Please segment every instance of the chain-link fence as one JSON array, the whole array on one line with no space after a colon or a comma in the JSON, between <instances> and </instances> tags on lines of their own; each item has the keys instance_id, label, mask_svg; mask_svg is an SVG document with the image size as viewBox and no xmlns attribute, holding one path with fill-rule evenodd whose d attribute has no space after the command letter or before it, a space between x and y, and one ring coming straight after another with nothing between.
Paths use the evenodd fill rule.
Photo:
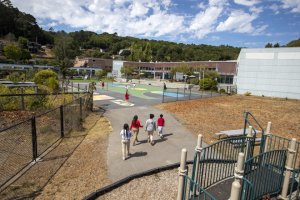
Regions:
<instances>
[{"instance_id":1,"label":"chain-link fence","mask_svg":"<svg viewBox=\"0 0 300 200\"><path fill-rule=\"evenodd\" d=\"M165 90L163 90L162 101L163 103L167 102L171 102L185 100L197 99L213 97L217 96L221 96L222 94L218 92L212 90L210 91L206 91L190 88L168 88Z\"/></svg>"},{"instance_id":2,"label":"chain-link fence","mask_svg":"<svg viewBox=\"0 0 300 200\"><path fill-rule=\"evenodd\" d=\"M0 187L3 188L7 183L11 179L30 163L35 160L67 133L73 130L80 130L82 127L82 122L88 114L91 105L87 105L92 102L92 95L88 93L70 103L61 106L34 117L30 119L7 128L0 130Z\"/></svg>"},{"instance_id":3,"label":"chain-link fence","mask_svg":"<svg viewBox=\"0 0 300 200\"><path fill-rule=\"evenodd\" d=\"M32 120L27 120L9 128L5 129L0 132L0 187L32 161L33 153L32 136L31 132L32 126Z\"/></svg>"}]
</instances>

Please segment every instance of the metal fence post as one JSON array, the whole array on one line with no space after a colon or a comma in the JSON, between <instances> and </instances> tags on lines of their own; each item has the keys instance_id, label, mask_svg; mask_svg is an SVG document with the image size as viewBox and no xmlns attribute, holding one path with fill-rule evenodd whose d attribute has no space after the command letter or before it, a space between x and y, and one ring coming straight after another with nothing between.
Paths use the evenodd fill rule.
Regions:
<instances>
[{"instance_id":1,"label":"metal fence post","mask_svg":"<svg viewBox=\"0 0 300 200\"><path fill-rule=\"evenodd\" d=\"M241 182L243 177L244 169L244 161L245 157L244 153L239 153L238 157L237 166L235 167L235 171L234 175L235 179L232 184L230 197L229 200L238 200L240 199L241 191L242 185L241 187Z\"/></svg>"},{"instance_id":2,"label":"metal fence post","mask_svg":"<svg viewBox=\"0 0 300 200\"><path fill-rule=\"evenodd\" d=\"M72 91L73 94L73 89L74 85L72 81L71 83Z\"/></svg>"},{"instance_id":3,"label":"metal fence post","mask_svg":"<svg viewBox=\"0 0 300 200\"><path fill-rule=\"evenodd\" d=\"M82 97L79 98L80 102L80 122L84 121L83 120L83 116L82 103Z\"/></svg>"},{"instance_id":4,"label":"metal fence post","mask_svg":"<svg viewBox=\"0 0 300 200\"><path fill-rule=\"evenodd\" d=\"M37 142L36 127L36 119L34 115L31 119L31 123L32 139L32 149L33 157L33 161L35 161L37 157Z\"/></svg>"},{"instance_id":5,"label":"metal fence post","mask_svg":"<svg viewBox=\"0 0 300 200\"><path fill-rule=\"evenodd\" d=\"M288 149L288 153L286 161L286 165L285 167L286 169L283 183L281 195L280 194L279 199L287 199L287 195L290 179L291 174L293 170L293 164L294 158L296 151L296 139L294 138L292 138Z\"/></svg>"},{"instance_id":6,"label":"metal fence post","mask_svg":"<svg viewBox=\"0 0 300 200\"><path fill-rule=\"evenodd\" d=\"M191 98L191 90L190 88L189 99L190 101Z\"/></svg>"},{"instance_id":7,"label":"metal fence post","mask_svg":"<svg viewBox=\"0 0 300 200\"><path fill-rule=\"evenodd\" d=\"M179 170L179 176L178 189L177 200L182 200L183 198L183 193L184 195L183 189L184 191L184 184L185 186L184 181L185 177L183 176L185 176L187 172L186 167L187 151L185 148L183 150L182 148L181 154L181 158Z\"/></svg>"},{"instance_id":8,"label":"metal fence post","mask_svg":"<svg viewBox=\"0 0 300 200\"><path fill-rule=\"evenodd\" d=\"M24 88L21 88L21 94L22 94L21 98L22 110L25 110L24 95Z\"/></svg>"},{"instance_id":9,"label":"metal fence post","mask_svg":"<svg viewBox=\"0 0 300 200\"><path fill-rule=\"evenodd\" d=\"M65 137L64 136L64 112L63 108L64 108L62 104L60 107L60 115L61 129L61 138Z\"/></svg>"},{"instance_id":10,"label":"metal fence post","mask_svg":"<svg viewBox=\"0 0 300 200\"><path fill-rule=\"evenodd\" d=\"M164 102L164 97L165 89L163 89L162 102L163 104Z\"/></svg>"},{"instance_id":11,"label":"metal fence post","mask_svg":"<svg viewBox=\"0 0 300 200\"><path fill-rule=\"evenodd\" d=\"M179 88L177 88L177 100L178 102L178 98Z\"/></svg>"},{"instance_id":12,"label":"metal fence post","mask_svg":"<svg viewBox=\"0 0 300 200\"><path fill-rule=\"evenodd\" d=\"M270 134L271 136L270 132L272 124L271 122L268 122L266 131L265 136L264 152L267 152L268 150L268 145L270 138Z\"/></svg>"}]
</instances>

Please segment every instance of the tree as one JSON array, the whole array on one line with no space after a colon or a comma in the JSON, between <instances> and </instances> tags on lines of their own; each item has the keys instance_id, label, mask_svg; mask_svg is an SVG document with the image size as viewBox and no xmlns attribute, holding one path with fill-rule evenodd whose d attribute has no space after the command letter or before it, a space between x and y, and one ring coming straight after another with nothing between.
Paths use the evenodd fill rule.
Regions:
<instances>
[{"instance_id":1,"label":"tree","mask_svg":"<svg viewBox=\"0 0 300 200\"><path fill-rule=\"evenodd\" d=\"M73 64L70 59L72 59L77 55L78 49L76 49L76 47L73 43L73 39L65 34L63 33L62 33L56 38L55 42L55 46L54 50L55 56L61 72L63 76L63 78L64 80L67 73L68 68L72 67L74 65Z\"/></svg>"},{"instance_id":2,"label":"tree","mask_svg":"<svg viewBox=\"0 0 300 200\"><path fill-rule=\"evenodd\" d=\"M42 70L35 74L34 78L34 82L37 84L43 85L48 87L51 91L54 91L58 89L59 87L58 81L58 77L56 73L54 71L50 70Z\"/></svg>"},{"instance_id":3,"label":"tree","mask_svg":"<svg viewBox=\"0 0 300 200\"><path fill-rule=\"evenodd\" d=\"M273 47L276 48L280 47L280 45L281 44L277 43L276 44L275 43Z\"/></svg>"},{"instance_id":4,"label":"tree","mask_svg":"<svg viewBox=\"0 0 300 200\"><path fill-rule=\"evenodd\" d=\"M300 47L300 37L298 40L294 40L288 43L287 46L288 47Z\"/></svg>"},{"instance_id":5,"label":"tree","mask_svg":"<svg viewBox=\"0 0 300 200\"><path fill-rule=\"evenodd\" d=\"M14 59L12 60L17 61L21 59L21 55L22 53L20 48L14 44L13 43L9 43L11 44L6 45L3 50L4 51L4 55L9 59Z\"/></svg>"},{"instance_id":6,"label":"tree","mask_svg":"<svg viewBox=\"0 0 300 200\"><path fill-rule=\"evenodd\" d=\"M127 80L128 80L128 76L131 76L132 75L134 71L133 67L129 66L123 66L120 71L121 71L121 73L125 75L126 79Z\"/></svg>"},{"instance_id":7,"label":"tree","mask_svg":"<svg viewBox=\"0 0 300 200\"><path fill-rule=\"evenodd\" d=\"M267 43L265 46L265 48L272 48L273 47L272 43Z\"/></svg>"},{"instance_id":8,"label":"tree","mask_svg":"<svg viewBox=\"0 0 300 200\"><path fill-rule=\"evenodd\" d=\"M187 66L188 65L183 64L182 65L172 68L170 72L172 78L173 77L176 75L176 72L180 72L184 74L185 75L191 75L193 72L192 68Z\"/></svg>"},{"instance_id":9,"label":"tree","mask_svg":"<svg viewBox=\"0 0 300 200\"><path fill-rule=\"evenodd\" d=\"M28 40L28 39L21 36L18 38L18 43L21 48L27 48Z\"/></svg>"}]
</instances>

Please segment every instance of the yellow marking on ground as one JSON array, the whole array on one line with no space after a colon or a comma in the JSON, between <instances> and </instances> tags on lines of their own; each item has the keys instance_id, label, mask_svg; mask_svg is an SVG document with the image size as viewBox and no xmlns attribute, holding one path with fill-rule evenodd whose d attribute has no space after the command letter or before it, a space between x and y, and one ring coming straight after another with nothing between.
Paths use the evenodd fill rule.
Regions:
<instances>
[{"instance_id":1,"label":"yellow marking on ground","mask_svg":"<svg viewBox=\"0 0 300 200\"><path fill-rule=\"evenodd\" d=\"M111 102L115 103L122 106L133 106L135 105L131 103L123 100L111 100Z\"/></svg>"},{"instance_id":2,"label":"yellow marking on ground","mask_svg":"<svg viewBox=\"0 0 300 200\"><path fill-rule=\"evenodd\" d=\"M93 98L93 100L108 100L115 99L115 98L110 96L104 95L94 95Z\"/></svg>"},{"instance_id":3,"label":"yellow marking on ground","mask_svg":"<svg viewBox=\"0 0 300 200\"><path fill-rule=\"evenodd\" d=\"M142 88L130 88L133 90L144 91L148 89Z\"/></svg>"}]
</instances>

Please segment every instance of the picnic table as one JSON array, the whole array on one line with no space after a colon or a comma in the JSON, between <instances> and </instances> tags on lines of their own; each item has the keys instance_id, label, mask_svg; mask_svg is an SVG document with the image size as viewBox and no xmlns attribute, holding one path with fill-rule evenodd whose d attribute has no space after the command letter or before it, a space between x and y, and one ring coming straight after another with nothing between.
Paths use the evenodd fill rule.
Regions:
<instances>
[{"instance_id":1,"label":"picnic table","mask_svg":"<svg viewBox=\"0 0 300 200\"><path fill-rule=\"evenodd\" d=\"M233 130L221 131L220 132L215 134L218 138L219 140L221 137L222 136L229 137L233 137L240 136L244 134L244 129L235 129L237 130ZM261 131L256 130L252 129L252 134L262 133L261 132ZM245 134L247 135L249 131L249 130L247 127Z\"/></svg>"}]
</instances>

